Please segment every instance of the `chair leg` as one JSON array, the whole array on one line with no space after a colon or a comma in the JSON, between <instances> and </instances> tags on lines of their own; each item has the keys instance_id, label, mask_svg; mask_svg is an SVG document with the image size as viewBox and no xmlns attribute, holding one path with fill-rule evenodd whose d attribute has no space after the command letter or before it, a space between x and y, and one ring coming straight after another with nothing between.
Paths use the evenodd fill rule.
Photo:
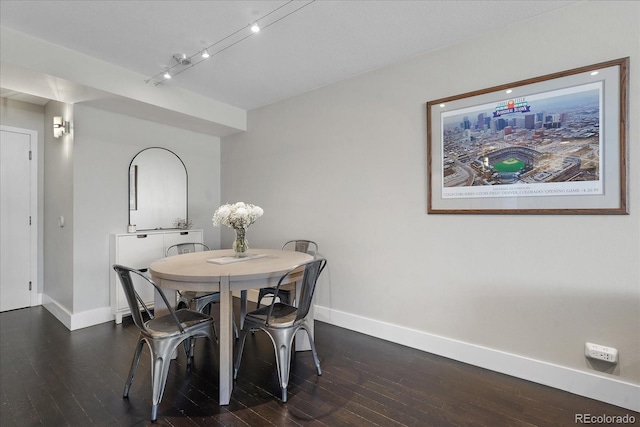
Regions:
<instances>
[{"instance_id":1,"label":"chair leg","mask_svg":"<svg viewBox=\"0 0 640 427\"><path fill-rule=\"evenodd\" d=\"M216 343L219 343L219 339L216 328L215 327L215 323L213 323L212 326L213 333L214 339Z\"/></svg>"},{"instance_id":2,"label":"chair leg","mask_svg":"<svg viewBox=\"0 0 640 427\"><path fill-rule=\"evenodd\" d=\"M239 320L240 320L239 329L243 329L244 327L244 322L246 317L247 311L247 292L248 291L245 290L241 291L240 313Z\"/></svg>"},{"instance_id":3,"label":"chair leg","mask_svg":"<svg viewBox=\"0 0 640 427\"><path fill-rule=\"evenodd\" d=\"M263 299L266 294L267 293L263 290L265 289L260 289L259 292L259 294L257 302L256 309L260 308L262 299Z\"/></svg>"},{"instance_id":4,"label":"chair leg","mask_svg":"<svg viewBox=\"0 0 640 427\"><path fill-rule=\"evenodd\" d=\"M313 338L312 337L307 325L302 323L301 328L304 329L307 334L312 352L312 353L318 376L321 376L322 374L320 363L317 353Z\"/></svg>"},{"instance_id":5,"label":"chair leg","mask_svg":"<svg viewBox=\"0 0 640 427\"><path fill-rule=\"evenodd\" d=\"M234 367L234 381L237 377L238 371L241 363L245 341L249 330L245 326L245 328L241 330L239 340L238 338L237 348L236 353L237 351L236 361Z\"/></svg>"},{"instance_id":6,"label":"chair leg","mask_svg":"<svg viewBox=\"0 0 640 427\"><path fill-rule=\"evenodd\" d=\"M185 350L187 353L187 368L189 368L195 356L195 347L196 337L192 336L184 340L183 343ZM218 337L216 331L214 322L211 322L211 329L210 333L205 334L204 337L211 341L219 342Z\"/></svg>"},{"instance_id":7,"label":"chair leg","mask_svg":"<svg viewBox=\"0 0 640 427\"><path fill-rule=\"evenodd\" d=\"M151 420L156 422L158 407L162 399L167 378L169 368L172 349L171 347L167 347L168 351L162 351L161 354L157 354L157 352L152 350L152 376L152 401Z\"/></svg>"},{"instance_id":8,"label":"chair leg","mask_svg":"<svg viewBox=\"0 0 640 427\"><path fill-rule=\"evenodd\" d=\"M287 402L287 390L289 378L291 359L291 348L296 331L295 329L287 329L268 334L270 337L274 346L280 386L282 391L282 401Z\"/></svg>"},{"instance_id":9,"label":"chair leg","mask_svg":"<svg viewBox=\"0 0 640 427\"><path fill-rule=\"evenodd\" d=\"M139 339L138 343L135 350L127 381L123 393L123 398L127 398L139 363L140 357L144 343L143 339Z\"/></svg>"},{"instance_id":10,"label":"chair leg","mask_svg":"<svg viewBox=\"0 0 640 427\"><path fill-rule=\"evenodd\" d=\"M232 320L233 328L235 334L235 338L238 339L239 337L239 331L234 317Z\"/></svg>"},{"instance_id":11,"label":"chair leg","mask_svg":"<svg viewBox=\"0 0 640 427\"><path fill-rule=\"evenodd\" d=\"M187 364L188 369L191 365L192 360L194 357L194 353L195 339L191 337L190 337L186 339L182 342L182 344L186 355L187 363Z\"/></svg>"},{"instance_id":12,"label":"chair leg","mask_svg":"<svg viewBox=\"0 0 640 427\"><path fill-rule=\"evenodd\" d=\"M276 358L279 377L280 386L282 391L282 401L287 403L287 390L290 370L291 358L291 347L281 342L278 346Z\"/></svg>"},{"instance_id":13,"label":"chair leg","mask_svg":"<svg viewBox=\"0 0 640 427\"><path fill-rule=\"evenodd\" d=\"M153 404L152 406L151 417L151 421L154 422L157 420L158 404Z\"/></svg>"}]
</instances>

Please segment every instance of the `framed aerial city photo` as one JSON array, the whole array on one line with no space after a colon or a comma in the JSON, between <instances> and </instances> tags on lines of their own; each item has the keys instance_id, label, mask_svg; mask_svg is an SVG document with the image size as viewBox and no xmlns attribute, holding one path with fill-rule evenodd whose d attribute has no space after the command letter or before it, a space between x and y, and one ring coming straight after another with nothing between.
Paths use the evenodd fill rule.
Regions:
<instances>
[{"instance_id":1,"label":"framed aerial city photo","mask_svg":"<svg viewBox=\"0 0 640 427\"><path fill-rule=\"evenodd\" d=\"M427 213L482 214L627 214L626 128L627 124L627 96L629 57L615 60L427 102Z\"/></svg>"}]
</instances>

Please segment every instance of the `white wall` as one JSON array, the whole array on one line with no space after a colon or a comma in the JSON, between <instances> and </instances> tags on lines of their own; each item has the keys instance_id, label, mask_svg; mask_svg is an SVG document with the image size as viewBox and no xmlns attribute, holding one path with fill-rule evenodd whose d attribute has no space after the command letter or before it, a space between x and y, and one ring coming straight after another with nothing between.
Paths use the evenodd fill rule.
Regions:
<instances>
[{"instance_id":1,"label":"white wall","mask_svg":"<svg viewBox=\"0 0 640 427\"><path fill-rule=\"evenodd\" d=\"M177 154L185 164L188 173L189 199L188 214L193 223L193 228L204 228L204 239L206 244L213 248L219 247L219 230L212 227L210 218L220 202L220 138L88 107L81 104L74 104L74 184L73 188L74 224L74 256L73 261L74 275L74 313L109 307L109 233L126 233L128 221L128 171L131 160L142 149L154 146L166 148Z\"/></svg>"},{"instance_id":2,"label":"white wall","mask_svg":"<svg viewBox=\"0 0 640 427\"><path fill-rule=\"evenodd\" d=\"M292 237L316 240L330 264L321 281L316 302L323 320L512 374L495 362L506 353L520 370L514 374L638 410L640 391L640 278L639 147L640 126L638 62L640 58L640 2L583 2L509 28L507 23L495 32L250 112L248 132L222 138L222 201L244 201L262 206L266 213L247 233L252 246L276 247ZM426 215L426 101L627 56L631 56L629 126L629 216ZM620 351L620 363L614 367L588 362L583 353L586 340L612 346ZM495 234L514 236L527 243L514 250L490 242ZM573 388L571 374L585 373L585 383ZM607 378L616 396L607 396L609 389L592 378ZM544 366L560 367L565 378L542 379L558 371ZM223 244L230 245L231 233L223 231ZM446 344L457 348L450 352L442 347Z\"/></svg>"},{"instance_id":3,"label":"white wall","mask_svg":"<svg viewBox=\"0 0 640 427\"><path fill-rule=\"evenodd\" d=\"M73 237L74 233L73 200L74 173L73 169L74 157L74 132L54 139L52 125L54 116L60 116L67 121L73 122L73 109L71 105L55 101L49 101L45 107L44 123L51 126L45 126L44 141L44 208L43 212L44 252L44 291L43 305L55 313L73 313L73 301L74 284L73 271ZM63 217L65 222L63 227L59 226L59 217Z\"/></svg>"}]
</instances>

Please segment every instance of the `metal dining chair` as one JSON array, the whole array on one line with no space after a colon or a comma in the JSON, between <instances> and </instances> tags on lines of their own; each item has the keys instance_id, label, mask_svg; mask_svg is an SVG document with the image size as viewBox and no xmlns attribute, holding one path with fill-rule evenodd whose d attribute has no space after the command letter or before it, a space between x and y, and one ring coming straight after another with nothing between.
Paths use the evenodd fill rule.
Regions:
<instances>
[{"instance_id":1,"label":"metal dining chair","mask_svg":"<svg viewBox=\"0 0 640 427\"><path fill-rule=\"evenodd\" d=\"M290 283L280 288L278 292L275 292L275 288L271 287L263 288L259 290L257 305L259 309L263 298L270 295L274 298L278 298L283 302L291 305L295 305L296 286L295 283ZM292 250L309 254L315 257L318 253L318 246L314 241L306 240L291 240L282 245L282 250Z\"/></svg>"},{"instance_id":2,"label":"metal dining chair","mask_svg":"<svg viewBox=\"0 0 640 427\"><path fill-rule=\"evenodd\" d=\"M211 304L219 303L220 299L220 292L201 292L177 290L177 301L176 308L181 309L186 308L209 315L211 314ZM174 244L168 247L164 256L169 256L183 254L198 251L209 251L210 249L206 244L195 242ZM195 341L192 341L190 350L187 354L192 358L194 354L194 349ZM238 331L234 318L233 325L236 338L238 337ZM217 335L214 324L214 332L217 342Z\"/></svg>"},{"instance_id":3,"label":"metal dining chair","mask_svg":"<svg viewBox=\"0 0 640 427\"><path fill-rule=\"evenodd\" d=\"M246 338L250 331L261 330L268 334L274 346L275 356L282 399L283 403L287 401L287 389L290 371L291 353L296 333L301 329L307 332L318 376L322 373L314 342L310 332L309 313L317 281L327 262L324 258L317 258L292 268L280 278L275 289L276 294L282 286L292 280L292 275L299 275L302 269L302 279L299 280L300 294L297 307L272 299L271 304L246 314L243 328L238 342L237 357L234 369L234 379L237 377L241 362Z\"/></svg>"},{"instance_id":4,"label":"metal dining chair","mask_svg":"<svg viewBox=\"0 0 640 427\"><path fill-rule=\"evenodd\" d=\"M197 242L191 242L187 243L180 243L169 246L165 252L165 256L169 256L188 253L199 251L208 251L211 249L207 245Z\"/></svg>"},{"instance_id":5,"label":"metal dining chair","mask_svg":"<svg viewBox=\"0 0 640 427\"><path fill-rule=\"evenodd\" d=\"M174 311L169 304L165 295L157 284L138 270L116 264L112 266L116 272L122 285L132 316L134 323L140 330L139 336L132 362L122 397L127 398L138 366L143 347L145 343L149 346L151 357L152 399L151 420L155 421L157 417L158 406L162 399L172 355L175 349L182 343L187 354L187 365L192 361L189 355L192 341L196 338L205 337L213 342L215 336L213 325L213 319L209 316L192 310L182 309ZM134 288L132 274L139 276L155 288L169 310L169 314L157 317L147 308ZM144 321L143 310L149 316L150 320Z\"/></svg>"},{"instance_id":6,"label":"metal dining chair","mask_svg":"<svg viewBox=\"0 0 640 427\"><path fill-rule=\"evenodd\" d=\"M188 308L202 313L206 309L208 309L209 304L219 301L219 293L215 292L212 293L202 292L182 291L178 290L177 308ZM168 247L165 254L166 257L199 251L208 251L211 249L203 243L191 242L189 243L179 243Z\"/></svg>"}]
</instances>

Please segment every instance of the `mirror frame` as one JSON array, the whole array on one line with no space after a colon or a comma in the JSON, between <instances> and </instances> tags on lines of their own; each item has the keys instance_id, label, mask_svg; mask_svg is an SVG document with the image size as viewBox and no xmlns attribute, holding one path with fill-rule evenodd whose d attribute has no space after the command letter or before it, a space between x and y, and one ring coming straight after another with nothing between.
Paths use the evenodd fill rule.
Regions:
<instances>
[{"instance_id":1,"label":"mirror frame","mask_svg":"<svg viewBox=\"0 0 640 427\"><path fill-rule=\"evenodd\" d=\"M148 147L141 150L134 155L131 160L127 171L128 177L128 184L127 191L128 195L127 200L128 222L131 226L131 168L136 158L142 153L148 150L155 149L159 149L164 150L174 155L180 162L184 168L185 176L185 219L188 223L188 172L186 166L180 157L173 151L163 147L155 146ZM137 229L138 231L161 230L166 230L177 229L174 227L158 227L154 228ZM136 196L138 190L136 182Z\"/></svg>"}]
</instances>

